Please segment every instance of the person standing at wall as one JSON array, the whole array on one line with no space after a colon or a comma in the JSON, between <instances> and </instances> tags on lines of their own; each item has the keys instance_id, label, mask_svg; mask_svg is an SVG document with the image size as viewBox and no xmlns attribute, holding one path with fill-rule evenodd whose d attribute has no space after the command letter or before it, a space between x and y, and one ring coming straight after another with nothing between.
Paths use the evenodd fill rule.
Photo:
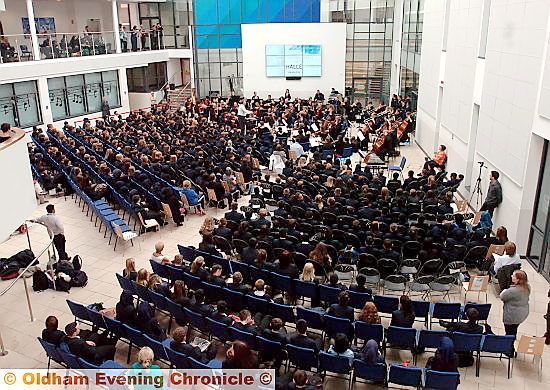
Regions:
<instances>
[{"instance_id":1,"label":"person standing at wall","mask_svg":"<svg viewBox=\"0 0 550 390\"><path fill-rule=\"evenodd\" d=\"M496 171L491 171L490 182L489 187L485 201L479 211L483 211L487 210L492 218L493 217L494 209L498 207L502 202L503 198L502 193L502 188L500 182L498 181L499 177L499 173Z\"/></svg>"},{"instance_id":2,"label":"person standing at wall","mask_svg":"<svg viewBox=\"0 0 550 390\"><path fill-rule=\"evenodd\" d=\"M101 108L102 112L102 116L104 120L108 119L110 115L110 106L108 100L108 99L105 95L102 99L102 103Z\"/></svg>"},{"instance_id":3,"label":"person standing at wall","mask_svg":"<svg viewBox=\"0 0 550 390\"><path fill-rule=\"evenodd\" d=\"M141 49L142 51L146 50L146 42L148 34L148 32L142 27L144 26L140 26L139 33L141 44Z\"/></svg>"},{"instance_id":4,"label":"person standing at wall","mask_svg":"<svg viewBox=\"0 0 550 390\"><path fill-rule=\"evenodd\" d=\"M31 222L40 223L46 226L50 238L53 237L53 242L58 254L58 260L68 260L69 258L65 250L66 242L63 223L62 223L60 218L55 214L55 210L54 205L50 204L46 207L47 214L35 219L32 219Z\"/></svg>"},{"instance_id":5,"label":"person standing at wall","mask_svg":"<svg viewBox=\"0 0 550 390\"><path fill-rule=\"evenodd\" d=\"M139 30L138 31L137 26L134 25L131 31L130 38L131 44L131 48L132 52L136 52L137 50L137 46Z\"/></svg>"},{"instance_id":6,"label":"person standing at wall","mask_svg":"<svg viewBox=\"0 0 550 390\"><path fill-rule=\"evenodd\" d=\"M121 25L123 24L119 24L119 29L121 44L122 52L127 52L128 43L128 39L126 31L126 28Z\"/></svg>"}]
</instances>

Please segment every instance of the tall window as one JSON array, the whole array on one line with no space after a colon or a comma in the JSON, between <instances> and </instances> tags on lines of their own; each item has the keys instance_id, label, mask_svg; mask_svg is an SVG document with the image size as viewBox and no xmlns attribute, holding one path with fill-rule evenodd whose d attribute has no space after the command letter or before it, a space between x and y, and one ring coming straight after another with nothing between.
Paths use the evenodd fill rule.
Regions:
<instances>
[{"instance_id":1,"label":"tall window","mask_svg":"<svg viewBox=\"0 0 550 390\"><path fill-rule=\"evenodd\" d=\"M49 97L54 121L80 116L101 111L102 98L106 97L111 108L120 107L120 97L118 84L118 71L106 71L80 75L74 75L48 79L48 83Z\"/></svg>"},{"instance_id":2,"label":"tall window","mask_svg":"<svg viewBox=\"0 0 550 390\"><path fill-rule=\"evenodd\" d=\"M166 62L159 62L157 63L151 63L144 67L131 68L127 69L128 88L130 92L144 92L157 91L161 89L167 81L167 66Z\"/></svg>"},{"instance_id":3,"label":"tall window","mask_svg":"<svg viewBox=\"0 0 550 390\"><path fill-rule=\"evenodd\" d=\"M416 101L415 97L417 94L419 82L420 60L420 54L422 42L423 19L424 11L424 0L404 0L403 29L401 53L400 80L400 95L412 97L413 109L416 108Z\"/></svg>"},{"instance_id":4,"label":"tall window","mask_svg":"<svg viewBox=\"0 0 550 390\"><path fill-rule=\"evenodd\" d=\"M39 99L35 80L23 82L6 84L0 85L0 123L9 123L14 126L22 128L28 127L42 123L41 115L39 107Z\"/></svg>"}]
</instances>

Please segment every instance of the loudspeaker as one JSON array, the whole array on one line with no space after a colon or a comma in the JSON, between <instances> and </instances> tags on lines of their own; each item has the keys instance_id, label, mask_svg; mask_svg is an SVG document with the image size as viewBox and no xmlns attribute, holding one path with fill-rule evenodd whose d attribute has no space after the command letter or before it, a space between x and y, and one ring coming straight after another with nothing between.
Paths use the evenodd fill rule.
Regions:
<instances>
[{"instance_id":1,"label":"loudspeaker","mask_svg":"<svg viewBox=\"0 0 550 390\"><path fill-rule=\"evenodd\" d=\"M295 77L286 77L286 80L299 80L302 78L299 76Z\"/></svg>"}]
</instances>

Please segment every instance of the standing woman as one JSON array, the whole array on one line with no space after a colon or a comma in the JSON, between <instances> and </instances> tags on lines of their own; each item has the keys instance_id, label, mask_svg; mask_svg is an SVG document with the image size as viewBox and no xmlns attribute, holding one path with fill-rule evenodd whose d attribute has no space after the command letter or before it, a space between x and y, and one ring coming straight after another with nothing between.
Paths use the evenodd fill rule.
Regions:
<instances>
[{"instance_id":1,"label":"standing woman","mask_svg":"<svg viewBox=\"0 0 550 390\"><path fill-rule=\"evenodd\" d=\"M515 270L512 275L512 282L511 286L500 293L500 298L503 302L503 321L506 335L512 335L516 336L519 325L528 317L529 311L529 302L530 288L526 273L522 270Z\"/></svg>"},{"instance_id":2,"label":"standing woman","mask_svg":"<svg viewBox=\"0 0 550 390\"><path fill-rule=\"evenodd\" d=\"M286 89L285 91L284 98L289 100L291 99L291 95L289 89Z\"/></svg>"},{"instance_id":3,"label":"standing woman","mask_svg":"<svg viewBox=\"0 0 550 390\"><path fill-rule=\"evenodd\" d=\"M131 41L131 50L132 52L136 52L137 50L138 40L138 36L139 32L137 28L138 27L134 25L131 31L130 39Z\"/></svg>"}]
</instances>

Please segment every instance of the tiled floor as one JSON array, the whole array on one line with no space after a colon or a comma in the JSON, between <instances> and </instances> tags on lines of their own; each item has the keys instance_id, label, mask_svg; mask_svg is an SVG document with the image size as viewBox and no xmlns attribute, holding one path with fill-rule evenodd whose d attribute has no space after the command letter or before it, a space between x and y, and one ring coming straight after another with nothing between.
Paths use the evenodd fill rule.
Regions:
<instances>
[{"instance_id":1,"label":"tiled floor","mask_svg":"<svg viewBox=\"0 0 550 390\"><path fill-rule=\"evenodd\" d=\"M26 302L23 282L18 282L4 297L0 297L0 330L8 355L0 358L0 368L42 368L46 366L46 357L36 338L40 334L46 315L57 315L62 326L73 320L65 300L69 299L83 303L103 302L106 307L115 306L121 291L115 276L115 272L121 272L126 258L135 257L138 268L150 268L148 261L157 240L165 241L165 254L172 258L177 252L176 244L197 245L199 241L198 230L204 218L192 214L181 228L170 224L158 232L148 233L134 240L134 247L120 243L116 251L93 225L72 199L50 198L49 202L56 205L57 213L64 221L67 240L67 250L70 255L80 254L84 262L84 269L90 278L86 288L74 288L68 293L49 291L34 293L29 280L30 299L35 320L31 322ZM542 382L537 382L536 367L529 358L518 357L515 362L512 379L506 379L506 363L497 359L482 359L481 376L476 378L474 368L461 369L461 389L501 389L508 387L517 390L547 389L550 384L550 348L545 347ZM523 268L529 276L532 288L529 317L519 328L519 334L543 336L546 324L543 318L548 300L547 293L550 285L525 262ZM503 334L502 317L502 305L492 285L489 289L489 301L493 304L489 322L496 334ZM18 234L0 245L0 257L9 256L28 247L26 235ZM34 252L39 253L49 240L44 228L38 225L30 225L29 231ZM407 168L418 170L422 163L424 155L416 146L402 146L401 151L408 159ZM410 353L389 350L387 362L410 360ZM326 388L344 388L344 383L338 379L328 379ZM208 209L207 214L220 218L226 210ZM119 344L118 355L120 361L125 361L126 347ZM419 357L418 366L423 367L431 354L427 353ZM33 216L39 216L45 212L45 205L40 205ZM0 289L7 287L9 282L0 282ZM40 259L43 267L47 261L47 255ZM368 385L357 385L359 389ZM476 298L473 294L470 299Z\"/></svg>"}]
</instances>

